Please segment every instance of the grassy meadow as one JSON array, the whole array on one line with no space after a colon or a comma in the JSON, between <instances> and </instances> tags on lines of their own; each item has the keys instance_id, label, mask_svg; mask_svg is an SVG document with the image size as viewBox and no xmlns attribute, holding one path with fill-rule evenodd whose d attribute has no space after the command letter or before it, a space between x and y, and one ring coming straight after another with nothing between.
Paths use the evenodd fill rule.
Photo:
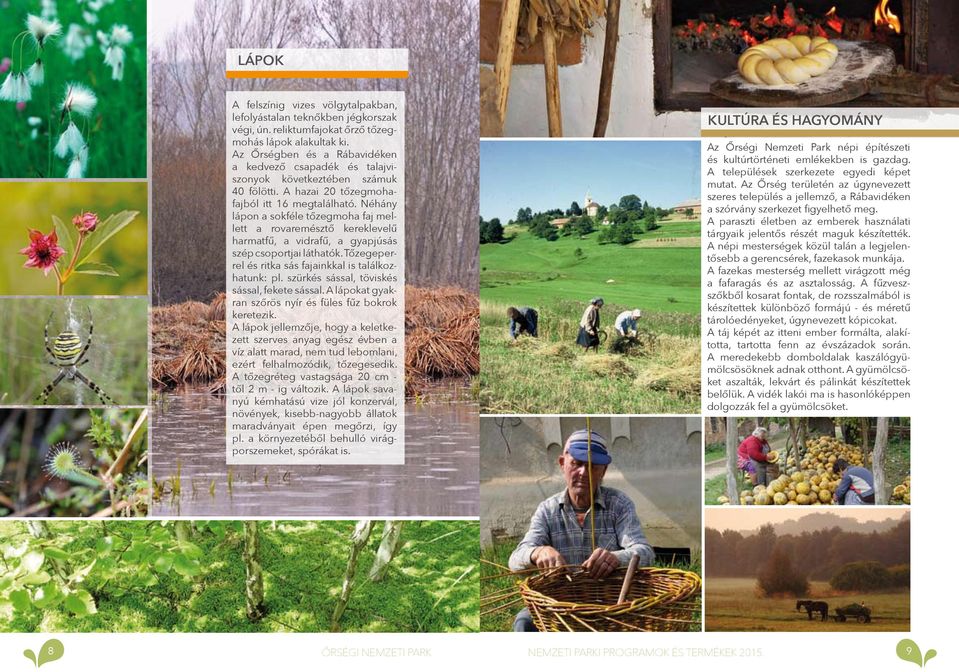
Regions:
<instances>
[{"instance_id":1,"label":"grassy meadow","mask_svg":"<svg viewBox=\"0 0 959 672\"><path fill-rule=\"evenodd\" d=\"M825 582L811 582L811 593L806 599L826 601L829 605L830 618L824 623L814 614L814 620L810 621L805 610L797 612L795 608L796 598L756 598L754 578L709 578L705 581L706 631L748 631L815 632L830 631L849 632L908 631L910 627L910 597L908 591L869 593L837 593ZM854 620L838 623L834 618L835 608L863 601L872 611L872 622L860 624Z\"/></svg>"},{"instance_id":2,"label":"grassy meadow","mask_svg":"<svg viewBox=\"0 0 959 672\"><path fill-rule=\"evenodd\" d=\"M481 389L480 398L484 413L696 413L700 407L700 278L699 222L664 221L659 229L641 236L640 240L628 246L597 244L598 231L583 237L571 236L549 242L515 226L506 229L508 242L480 246ZM580 318L591 297L602 295L601 326L610 336L597 354L585 354L575 343ZM621 311L639 307L642 311L639 342L626 353L611 352L614 319ZM511 306L531 306L539 312L539 338L509 339L506 309Z\"/></svg>"},{"instance_id":3,"label":"grassy meadow","mask_svg":"<svg viewBox=\"0 0 959 672\"><path fill-rule=\"evenodd\" d=\"M77 83L89 87L98 99L90 117L73 116L88 145L89 159L84 178L142 178L146 176L146 0L117 0L91 12L85 4L74 2L56 2L57 19L63 28L59 35L49 38L43 51L44 83L32 88L30 100L21 104L0 100L0 178L63 178L66 174L69 160L55 156L52 150L67 123L60 120L60 105L68 84ZM23 50L18 39L14 50L13 40L24 30L28 14L41 15L40 0L13 0L0 4L0 59L12 59L0 80L29 66L37 56L30 36L25 40ZM122 80L113 79L111 66L105 63L96 32L110 33L114 25L126 25L132 35L132 42L123 47L124 59ZM71 55L66 54L65 47L68 43L76 51Z\"/></svg>"}]
</instances>

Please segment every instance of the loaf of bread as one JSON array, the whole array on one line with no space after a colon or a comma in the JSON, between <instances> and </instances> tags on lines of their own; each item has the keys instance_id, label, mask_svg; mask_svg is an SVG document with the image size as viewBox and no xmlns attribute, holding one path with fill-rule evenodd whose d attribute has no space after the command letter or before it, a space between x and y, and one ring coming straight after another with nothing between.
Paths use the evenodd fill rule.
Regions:
<instances>
[{"instance_id":1,"label":"loaf of bread","mask_svg":"<svg viewBox=\"0 0 959 672\"><path fill-rule=\"evenodd\" d=\"M754 84L776 85L799 84L811 78L822 74L832 67L838 55L838 48L826 38L822 37L811 38L804 35L795 35L788 38L777 38L752 46L742 53L738 61L738 70L744 79Z\"/></svg>"}]
</instances>

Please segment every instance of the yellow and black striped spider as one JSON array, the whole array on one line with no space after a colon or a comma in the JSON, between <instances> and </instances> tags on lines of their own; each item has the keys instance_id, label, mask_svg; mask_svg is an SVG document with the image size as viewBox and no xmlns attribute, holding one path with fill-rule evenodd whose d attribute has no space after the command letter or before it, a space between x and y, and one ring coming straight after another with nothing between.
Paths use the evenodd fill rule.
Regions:
<instances>
[{"instance_id":1,"label":"yellow and black striped spider","mask_svg":"<svg viewBox=\"0 0 959 672\"><path fill-rule=\"evenodd\" d=\"M84 358L93 341L93 323L91 314L89 329L85 344L77 333L68 329L60 332L54 339L51 346L49 335L49 327L53 317L53 312L44 327L44 339L45 349L53 359L49 363L59 369L54 380L43 389L37 398L42 404L46 403L50 394L58 384L65 379L79 381L91 389L104 405L116 405L115 401L90 379L77 369L89 361Z\"/></svg>"}]
</instances>

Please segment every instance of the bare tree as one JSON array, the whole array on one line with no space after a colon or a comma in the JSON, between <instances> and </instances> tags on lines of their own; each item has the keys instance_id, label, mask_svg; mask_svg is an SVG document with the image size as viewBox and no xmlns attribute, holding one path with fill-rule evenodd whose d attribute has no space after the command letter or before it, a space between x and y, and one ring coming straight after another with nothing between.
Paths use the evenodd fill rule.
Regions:
<instances>
[{"instance_id":1,"label":"bare tree","mask_svg":"<svg viewBox=\"0 0 959 672\"><path fill-rule=\"evenodd\" d=\"M875 501L876 505L883 505L888 504L886 492L886 479L884 465L886 452L888 445L889 417L879 417L877 420L875 443L872 453L872 467L874 479Z\"/></svg>"},{"instance_id":2,"label":"bare tree","mask_svg":"<svg viewBox=\"0 0 959 672\"><path fill-rule=\"evenodd\" d=\"M252 622L258 622L265 613L263 576L259 556L260 541L258 523L252 519L243 522L244 536L244 543L243 558L246 571L245 587L246 617Z\"/></svg>"},{"instance_id":3,"label":"bare tree","mask_svg":"<svg viewBox=\"0 0 959 672\"><path fill-rule=\"evenodd\" d=\"M403 521L385 521L382 538L372 567L369 574L370 580L374 582L379 582L385 577L388 567L400 547L400 538L403 525Z\"/></svg>"}]
</instances>

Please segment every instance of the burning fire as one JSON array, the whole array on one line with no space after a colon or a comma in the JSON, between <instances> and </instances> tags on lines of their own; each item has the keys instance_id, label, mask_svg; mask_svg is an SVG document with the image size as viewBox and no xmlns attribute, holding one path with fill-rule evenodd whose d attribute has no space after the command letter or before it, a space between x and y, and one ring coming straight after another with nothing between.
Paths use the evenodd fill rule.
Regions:
<instances>
[{"instance_id":1,"label":"burning fire","mask_svg":"<svg viewBox=\"0 0 959 672\"><path fill-rule=\"evenodd\" d=\"M876 6L874 14L874 22L876 26L886 26L897 34L901 33L901 23L899 17L893 13L888 8L889 0L881 0Z\"/></svg>"}]
</instances>

